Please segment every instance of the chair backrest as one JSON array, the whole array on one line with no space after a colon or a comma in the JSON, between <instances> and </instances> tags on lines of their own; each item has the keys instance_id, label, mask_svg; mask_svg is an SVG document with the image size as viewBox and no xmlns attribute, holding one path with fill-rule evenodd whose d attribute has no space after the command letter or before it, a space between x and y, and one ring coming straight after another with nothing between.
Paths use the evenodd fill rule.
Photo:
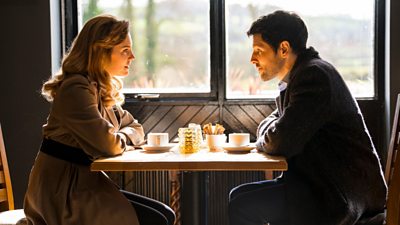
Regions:
<instances>
[{"instance_id":1,"label":"chair backrest","mask_svg":"<svg viewBox=\"0 0 400 225\"><path fill-rule=\"evenodd\" d=\"M387 206L386 204L387 209L387 213L386 224L389 225L400 225L400 157L397 153L397 155L398 156L394 155L392 174L391 175L390 182L388 185L388 193ZM398 151L399 146L396 150L398 154Z\"/></svg>"},{"instance_id":2,"label":"chair backrest","mask_svg":"<svg viewBox=\"0 0 400 225\"><path fill-rule=\"evenodd\" d=\"M400 163L399 148L400 134L399 136L400 128L399 118L400 110L400 93L397 98L395 113L394 117L392 130L388 152L387 157L387 161L385 171L385 179L387 183L388 187L387 214L387 225L400 225Z\"/></svg>"},{"instance_id":3,"label":"chair backrest","mask_svg":"<svg viewBox=\"0 0 400 225\"><path fill-rule=\"evenodd\" d=\"M400 93L397 98L395 113L393 123L391 135L388 152L387 153L387 159L385 171L385 179L388 185L390 185L389 184L393 175L394 162L398 151L398 148L400 139L399 131L400 133L399 113L400 115Z\"/></svg>"},{"instance_id":4,"label":"chair backrest","mask_svg":"<svg viewBox=\"0 0 400 225\"><path fill-rule=\"evenodd\" d=\"M0 125L0 212L2 211L13 210L14 208L14 202L10 176L7 159L6 154L4 141L1 127L1 123Z\"/></svg>"}]
</instances>

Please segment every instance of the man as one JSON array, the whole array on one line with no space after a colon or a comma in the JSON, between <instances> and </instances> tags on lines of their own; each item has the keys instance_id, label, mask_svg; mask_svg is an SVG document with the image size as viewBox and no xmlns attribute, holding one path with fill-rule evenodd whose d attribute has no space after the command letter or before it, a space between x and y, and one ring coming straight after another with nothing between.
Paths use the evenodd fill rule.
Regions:
<instances>
[{"instance_id":1,"label":"man","mask_svg":"<svg viewBox=\"0 0 400 225\"><path fill-rule=\"evenodd\" d=\"M276 78L280 80L279 86L280 94L276 99L277 109L259 124L256 148L271 155L285 156L288 163L288 170L280 177L274 180L244 184L233 189L230 194L229 211L230 225L288 224L293 225L339 225L355 224L359 221L366 220L382 212L385 205L387 189L378 157L357 104L342 78L333 66L320 58L318 54L312 47L306 48L308 33L306 26L300 17L293 12L277 11L266 16L261 17L253 23L247 34L253 38L253 52L251 61L256 67L263 82Z\"/></svg>"}]
</instances>

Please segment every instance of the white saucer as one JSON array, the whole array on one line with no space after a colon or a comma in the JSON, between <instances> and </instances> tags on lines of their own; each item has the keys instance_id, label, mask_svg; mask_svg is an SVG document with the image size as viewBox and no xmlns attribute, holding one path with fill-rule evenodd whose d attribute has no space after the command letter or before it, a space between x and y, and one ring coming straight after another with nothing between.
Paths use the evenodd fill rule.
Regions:
<instances>
[{"instance_id":1,"label":"white saucer","mask_svg":"<svg viewBox=\"0 0 400 225\"><path fill-rule=\"evenodd\" d=\"M226 151L231 152L246 152L246 151L248 152L256 148L257 147L253 144L255 143L241 146L237 146L227 143L229 144L224 145L223 147Z\"/></svg>"},{"instance_id":2,"label":"white saucer","mask_svg":"<svg viewBox=\"0 0 400 225\"><path fill-rule=\"evenodd\" d=\"M169 151L172 147L176 146L175 145L171 143L163 146L142 145L141 147L143 148L143 150L147 151L156 152L160 152Z\"/></svg>"}]
</instances>

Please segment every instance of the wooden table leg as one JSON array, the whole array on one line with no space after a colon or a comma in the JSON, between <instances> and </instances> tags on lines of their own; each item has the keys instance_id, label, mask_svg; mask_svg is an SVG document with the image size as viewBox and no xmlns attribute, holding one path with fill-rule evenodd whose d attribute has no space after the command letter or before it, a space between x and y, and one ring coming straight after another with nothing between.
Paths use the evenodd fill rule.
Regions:
<instances>
[{"instance_id":1,"label":"wooden table leg","mask_svg":"<svg viewBox=\"0 0 400 225\"><path fill-rule=\"evenodd\" d=\"M265 171L265 179L267 180L271 180L275 177L273 177L273 172L271 171Z\"/></svg>"},{"instance_id":2,"label":"wooden table leg","mask_svg":"<svg viewBox=\"0 0 400 225\"><path fill-rule=\"evenodd\" d=\"M170 207L174 210L176 217L174 225L181 225L180 202L180 193L181 189L180 180L180 172L178 171L171 171L169 172L171 185L170 202Z\"/></svg>"}]
</instances>

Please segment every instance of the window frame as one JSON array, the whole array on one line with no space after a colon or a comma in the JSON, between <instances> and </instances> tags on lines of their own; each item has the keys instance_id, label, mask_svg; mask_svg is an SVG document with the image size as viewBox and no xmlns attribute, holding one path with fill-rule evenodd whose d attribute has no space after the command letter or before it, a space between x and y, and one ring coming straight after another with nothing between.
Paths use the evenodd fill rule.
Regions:
<instances>
[{"instance_id":1,"label":"window frame","mask_svg":"<svg viewBox=\"0 0 400 225\"><path fill-rule=\"evenodd\" d=\"M226 73L226 40L225 17L225 0L210 0L209 4L210 30L210 92L206 93L154 93L160 96L156 98L141 98L140 93L125 93L126 101L142 101L151 102L168 101L166 102L177 101L183 102L190 101L217 101L221 104L226 103L231 104L266 102L273 102L275 98L240 98L236 99L230 98L226 99L226 86L227 82ZM356 100L377 100L383 103L384 87L384 75L385 67L384 63L385 49L385 0L375 0L374 39L374 57L373 61L374 81L374 97L357 97ZM69 1L63 0L61 5L63 18L62 19L62 45L63 53L65 53L72 42L73 38L78 34L78 0Z\"/></svg>"}]
</instances>

